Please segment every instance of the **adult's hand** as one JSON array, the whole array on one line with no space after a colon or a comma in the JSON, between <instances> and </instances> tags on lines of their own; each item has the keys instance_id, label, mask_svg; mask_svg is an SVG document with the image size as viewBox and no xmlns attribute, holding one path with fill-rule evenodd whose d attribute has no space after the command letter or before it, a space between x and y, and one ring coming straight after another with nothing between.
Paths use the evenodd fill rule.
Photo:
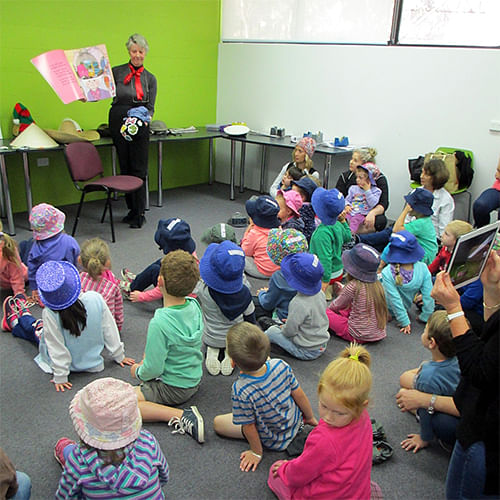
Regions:
<instances>
[{"instance_id":1,"label":"adult's hand","mask_svg":"<svg viewBox=\"0 0 500 500\"><path fill-rule=\"evenodd\" d=\"M456 312L461 310L460 297L452 282L448 273L444 271L442 271L437 274L435 282L431 293L431 297L445 308L448 313Z\"/></svg>"},{"instance_id":2,"label":"adult's hand","mask_svg":"<svg viewBox=\"0 0 500 500\"><path fill-rule=\"evenodd\" d=\"M375 217L376 217L374 213L370 211L365 217L363 225L367 232L370 232L375 230Z\"/></svg>"},{"instance_id":3,"label":"adult's hand","mask_svg":"<svg viewBox=\"0 0 500 500\"><path fill-rule=\"evenodd\" d=\"M411 411L415 411L421 408L427 408L428 404L428 395L417 390L413 389L406 389L402 388L396 395L396 400L398 407L402 412Z\"/></svg>"},{"instance_id":4,"label":"adult's hand","mask_svg":"<svg viewBox=\"0 0 500 500\"><path fill-rule=\"evenodd\" d=\"M496 296L497 302L500 301L500 255L495 251L491 251L485 266L481 275L481 281L483 285L484 290L487 294L492 296ZM488 304L489 306L494 305L492 304Z\"/></svg>"}]
</instances>

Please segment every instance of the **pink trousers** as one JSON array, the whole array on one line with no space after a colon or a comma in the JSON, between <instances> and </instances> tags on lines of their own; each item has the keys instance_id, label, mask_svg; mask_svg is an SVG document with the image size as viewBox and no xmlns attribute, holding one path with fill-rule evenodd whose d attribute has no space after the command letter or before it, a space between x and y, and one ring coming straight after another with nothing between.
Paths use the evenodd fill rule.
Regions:
<instances>
[{"instance_id":1,"label":"pink trousers","mask_svg":"<svg viewBox=\"0 0 500 500\"><path fill-rule=\"evenodd\" d=\"M279 500L291 500L292 496L290 488L287 486L285 484L279 475L273 477L272 469L273 467L272 465L269 471L268 482L269 489L270 488Z\"/></svg>"},{"instance_id":2,"label":"pink trousers","mask_svg":"<svg viewBox=\"0 0 500 500\"><path fill-rule=\"evenodd\" d=\"M354 338L349 332L348 325L349 316L351 311L350 309L342 310L338 313L331 310L327 307L326 313L328 317L329 323L329 327L335 334L341 338L351 342L360 342Z\"/></svg>"}]
</instances>

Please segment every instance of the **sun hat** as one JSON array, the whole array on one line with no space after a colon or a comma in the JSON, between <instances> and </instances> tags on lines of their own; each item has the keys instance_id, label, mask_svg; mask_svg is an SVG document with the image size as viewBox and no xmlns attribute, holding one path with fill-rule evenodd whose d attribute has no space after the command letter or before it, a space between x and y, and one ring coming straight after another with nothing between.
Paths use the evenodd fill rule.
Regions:
<instances>
[{"instance_id":1,"label":"sun hat","mask_svg":"<svg viewBox=\"0 0 500 500\"><path fill-rule=\"evenodd\" d=\"M389 263L398 263L403 264L419 262L424 256L425 253L423 248L418 242L415 236L408 231L404 230L396 233L391 234L386 260Z\"/></svg>"},{"instance_id":2,"label":"sun hat","mask_svg":"<svg viewBox=\"0 0 500 500\"><path fill-rule=\"evenodd\" d=\"M426 189L422 188L418 188L403 197L407 203L416 211L424 215L425 216L429 216L433 214L432 206L434 202L434 197L432 193Z\"/></svg>"},{"instance_id":3,"label":"sun hat","mask_svg":"<svg viewBox=\"0 0 500 500\"><path fill-rule=\"evenodd\" d=\"M56 142L39 127L34 123L30 123L9 145L10 147L15 149L22 148L49 149L59 147L59 144Z\"/></svg>"},{"instance_id":4,"label":"sun hat","mask_svg":"<svg viewBox=\"0 0 500 500\"><path fill-rule=\"evenodd\" d=\"M219 243L226 240L232 241L233 243L237 243L236 236L234 229L229 224L223 223L219 223L206 230L203 234L201 238L202 241L208 244L213 243Z\"/></svg>"},{"instance_id":5,"label":"sun hat","mask_svg":"<svg viewBox=\"0 0 500 500\"><path fill-rule=\"evenodd\" d=\"M56 311L65 309L75 303L79 296L81 291L81 280L78 271L74 265L65 261L48 261L41 265L36 272L36 282L40 297L45 306Z\"/></svg>"},{"instance_id":6,"label":"sun hat","mask_svg":"<svg viewBox=\"0 0 500 500\"><path fill-rule=\"evenodd\" d=\"M344 251L342 255L342 262L345 271L358 280L369 283L376 282L377 280L377 272L380 262L380 254L372 247L362 243L360 244L356 244L352 249Z\"/></svg>"},{"instance_id":7,"label":"sun hat","mask_svg":"<svg viewBox=\"0 0 500 500\"><path fill-rule=\"evenodd\" d=\"M213 243L209 245L200 261L200 275L204 282L211 288L218 292L228 294L237 292L241 290L243 286L243 273L245 265L245 254L241 248L233 242L227 240L220 243Z\"/></svg>"},{"instance_id":8,"label":"sun hat","mask_svg":"<svg viewBox=\"0 0 500 500\"><path fill-rule=\"evenodd\" d=\"M286 191L282 191L281 189L276 192L282 195L285 201L286 206L291 209L294 214L299 218L300 215L299 211L303 204L302 196L296 191L290 189Z\"/></svg>"},{"instance_id":9,"label":"sun hat","mask_svg":"<svg viewBox=\"0 0 500 500\"><path fill-rule=\"evenodd\" d=\"M180 218L171 218L167 219L160 219L154 237L155 242L158 244L160 249L166 254L174 250L181 249L186 251L191 254L195 251L196 245L191 236L189 224Z\"/></svg>"},{"instance_id":10,"label":"sun hat","mask_svg":"<svg viewBox=\"0 0 500 500\"><path fill-rule=\"evenodd\" d=\"M328 225L333 225L337 220L338 215L345 209L345 200L343 195L335 188L328 190L319 186L313 193L311 200L312 205L315 212L323 224Z\"/></svg>"},{"instance_id":11,"label":"sun hat","mask_svg":"<svg viewBox=\"0 0 500 500\"><path fill-rule=\"evenodd\" d=\"M150 125L150 130L151 134L158 135L166 135L168 131L168 128L164 121L158 120L153 120Z\"/></svg>"},{"instance_id":12,"label":"sun hat","mask_svg":"<svg viewBox=\"0 0 500 500\"><path fill-rule=\"evenodd\" d=\"M32 208L29 218L30 225L33 232L33 238L38 241L47 239L56 235L64 230L65 215L63 212L51 205L46 203L41 203Z\"/></svg>"},{"instance_id":13,"label":"sun hat","mask_svg":"<svg viewBox=\"0 0 500 500\"><path fill-rule=\"evenodd\" d=\"M301 147L306 153L311 160L313 156L315 151L316 146L316 142L313 138L309 137L303 137L297 142L296 147Z\"/></svg>"},{"instance_id":14,"label":"sun hat","mask_svg":"<svg viewBox=\"0 0 500 500\"><path fill-rule=\"evenodd\" d=\"M280 209L279 205L275 199L268 195L264 195L247 200L245 206L248 214L256 225L263 228L274 228L279 227L280 222L277 216Z\"/></svg>"},{"instance_id":15,"label":"sun hat","mask_svg":"<svg viewBox=\"0 0 500 500\"><path fill-rule=\"evenodd\" d=\"M281 269L286 280L290 286L305 295L314 295L320 291L322 284L321 280L324 270L322 265L317 256L309 253L297 253L285 257L281 264Z\"/></svg>"},{"instance_id":16,"label":"sun hat","mask_svg":"<svg viewBox=\"0 0 500 500\"><path fill-rule=\"evenodd\" d=\"M138 405L137 395L133 387L127 382L110 377L105 377L93 381L80 390L72 399L69 409L70 416L76 432L83 442L92 447L103 450L115 450L126 446L136 440L139 435L142 425L142 420Z\"/></svg>"},{"instance_id":17,"label":"sun hat","mask_svg":"<svg viewBox=\"0 0 500 500\"><path fill-rule=\"evenodd\" d=\"M268 255L273 263L280 265L284 257L291 254L307 252L308 248L307 240L303 233L293 228L284 229L278 228L274 228L269 231L266 249Z\"/></svg>"},{"instance_id":18,"label":"sun hat","mask_svg":"<svg viewBox=\"0 0 500 500\"><path fill-rule=\"evenodd\" d=\"M378 168L375 164L371 162L368 162L358 166L357 168L361 168L367 172L369 179L371 185L376 185L375 178L375 173Z\"/></svg>"},{"instance_id":19,"label":"sun hat","mask_svg":"<svg viewBox=\"0 0 500 500\"><path fill-rule=\"evenodd\" d=\"M296 181L292 179L292 184L296 185L302 189L307 195L307 201L311 201L311 199L312 195L317 188L318 186L313 180L305 176Z\"/></svg>"},{"instance_id":20,"label":"sun hat","mask_svg":"<svg viewBox=\"0 0 500 500\"><path fill-rule=\"evenodd\" d=\"M58 130L45 129L45 132L56 141L64 144L76 142L89 142L99 140L101 135L95 130L91 130L83 131L78 123L70 118L64 118L61 123Z\"/></svg>"}]
</instances>

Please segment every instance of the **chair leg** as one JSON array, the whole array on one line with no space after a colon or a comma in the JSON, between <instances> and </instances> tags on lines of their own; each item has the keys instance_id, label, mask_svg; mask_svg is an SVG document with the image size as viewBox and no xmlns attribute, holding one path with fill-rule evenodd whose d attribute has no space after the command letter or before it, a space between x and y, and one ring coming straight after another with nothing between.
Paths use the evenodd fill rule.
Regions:
<instances>
[{"instance_id":1,"label":"chair leg","mask_svg":"<svg viewBox=\"0 0 500 500\"><path fill-rule=\"evenodd\" d=\"M104 221L110 201L109 191L107 191L107 197L103 213L101 219L100 223L102 224Z\"/></svg>"},{"instance_id":2,"label":"chair leg","mask_svg":"<svg viewBox=\"0 0 500 500\"><path fill-rule=\"evenodd\" d=\"M72 234L73 238L76 232L76 228L78 223L82 208L85 195L85 192L82 192L82 193L79 205L76 216L72 231Z\"/></svg>"},{"instance_id":3,"label":"chair leg","mask_svg":"<svg viewBox=\"0 0 500 500\"><path fill-rule=\"evenodd\" d=\"M112 206L111 197L113 193L110 190L108 193L107 203L109 204L109 210L111 229L112 237L112 241L114 244L115 240L115 235L113 217L112 210Z\"/></svg>"},{"instance_id":4,"label":"chair leg","mask_svg":"<svg viewBox=\"0 0 500 500\"><path fill-rule=\"evenodd\" d=\"M468 191L464 191L468 194L469 198L468 205L467 218L467 222L470 222L471 220L471 216L472 200L472 196L471 192L467 190Z\"/></svg>"}]
</instances>

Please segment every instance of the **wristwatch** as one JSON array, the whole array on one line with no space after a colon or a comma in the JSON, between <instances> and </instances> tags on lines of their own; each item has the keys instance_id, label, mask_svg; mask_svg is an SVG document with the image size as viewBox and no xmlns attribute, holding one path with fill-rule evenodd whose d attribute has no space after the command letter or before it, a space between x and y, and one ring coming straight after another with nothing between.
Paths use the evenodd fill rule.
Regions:
<instances>
[{"instance_id":1,"label":"wristwatch","mask_svg":"<svg viewBox=\"0 0 500 500\"><path fill-rule=\"evenodd\" d=\"M435 410L434 406L437 398L437 395L436 394L432 394L431 399L429 405L427 409L428 414L433 415L435 411Z\"/></svg>"}]
</instances>

